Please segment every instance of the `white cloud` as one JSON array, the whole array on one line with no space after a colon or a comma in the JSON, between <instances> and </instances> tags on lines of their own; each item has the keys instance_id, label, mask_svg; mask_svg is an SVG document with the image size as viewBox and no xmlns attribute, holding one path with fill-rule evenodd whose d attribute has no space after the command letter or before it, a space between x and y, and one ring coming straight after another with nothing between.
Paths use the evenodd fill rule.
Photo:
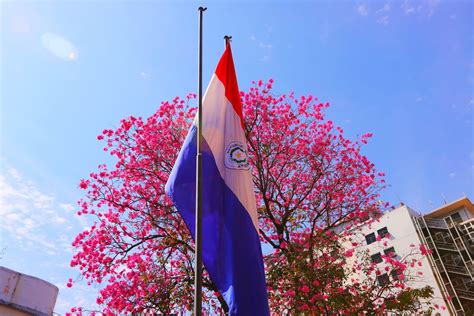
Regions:
<instances>
[{"instance_id":1,"label":"white cloud","mask_svg":"<svg viewBox=\"0 0 474 316\"><path fill-rule=\"evenodd\" d=\"M268 49L272 49L272 44L268 43L265 43L261 41L257 40L257 38L253 35L252 35L248 38L252 41L256 42L258 46L258 47Z\"/></svg>"},{"instance_id":2,"label":"white cloud","mask_svg":"<svg viewBox=\"0 0 474 316\"><path fill-rule=\"evenodd\" d=\"M41 36L41 40L44 48L45 48L56 57L69 61L73 61L77 60L78 56L78 51L76 47L69 41L61 36L57 34L51 33L45 33Z\"/></svg>"},{"instance_id":3,"label":"white cloud","mask_svg":"<svg viewBox=\"0 0 474 316\"><path fill-rule=\"evenodd\" d=\"M69 263L74 250L71 244L74 237L87 223L87 218L77 216L73 211L77 208L69 203L62 201L53 193L43 190L16 169L3 165L0 169L0 251L6 246L5 254L1 261L2 265L8 266L18 271L39 277L43 279L56 283L60 291L55 308L55 312L62 316L74 306L82 306L89 310L98 309L95 300L101 285L92 287L86 285L76 269L71 268ZM77 275L73 288L65 288L68 278Z\"/></svg>"},{"instance_id":4,"label":"white cloud","mask_svg":"<svg viewBox=\"0 0 474 316\"><path fill-rule=\"evenodd\" d=\"M449 178L453 179L454 178L456 177L456 173L455 172L451 172L450 174L449 172Z\"/></svg>"},{"instance_id":5,"label":"white cloud","mask_svg":"<svg viewBox=\"0 0 474 316\"><path fill-rule=\"evenodd\" d=\"M359 15L363 16L367 16L368 14L368 9L366 5L365 4L361 4L357 7L357 11Z\"/></svg>"},{"instance_id":6,"label":"white cloud","mask_svg":"<svg viewBox=\"0 0 474 316\"><path fill-rule=\"evenodd\" d=\"M272 45L271 44L267 44L260 42L259 43L259 47L263 48L267 48L271 49L272 47Z\"/></svg>"},{"instance_id":7,"label":"white cloud","mask_svg":"<svg viewBox=\"0 0 474 316\"><path fill-rule=\"evenodd\" d=\"M423 100L423 98L421 97L417 97L415 101L418 102L422 102Z\"/></svg>"},{"instance_id":8,"label":"white cloud","mask_svg":"<svg viewBox=\"0 0 474 316\"><path fill-rule=\"evenodd\" d=\"M9 168L7 172L8 172L8 174L14 178L14 179L18 181L22 180L22 178L20 174L17 170L13 168Z\"/></svg>"},{"instance_id":9,"label":"white cloud","mask_svg":"<svg viewBox=\"0 0 474 316\"><path fill-rule=\"evenodd\" d=\"M405 0L400 6L403 12L407 15L416 15L422 17L428 17L428 18L432 16L436 10L440 2L439 0L425 0L414 2L415 1ZM450 18L455 18L455 15L451 15Z\"/></svg>"},{"instance_id":10,"label":"white cloud","mask_svg":"<svg viewBox=\"0 0 474 316\"><path fill-rule=\"evenodd\" d=\"M69 221L65 218L60 216L58 216L57 215L52 218L53 222L57 223L58 224L64 224L68 222Z\"/></svg>"},{"instance_id":11,"label":"white cloud","mask_svg":"<svg viewBox=\"0 0 474 316\"><path fill-rule=\"evenodd\" d=\"M261 58L260 59L261 62L268 62L271 58L272 46L273 45L269 43L265 43L257 39L258 38L254 35L251 35L249 38L251 41L256 43L258 47L259 47L265 50L265 55Z\"/></svg>"},{"instance_id":12,"label":"white cloud","mask_svg":"<svg viewBox=\"0 0 474 316\"><path fill-rule=\"evenodd\" d=\"M66 203L59 203L59 207L68 213L70 213L75 210L75 207L73 205Z\"/></svg>"},{"instance_id":13,"label":"white cloud","mask_svg":"<svg viewBox=\"0 0 474 316\"><path fill-rule=\"evenodd\" d=\"M391 11L391 7L390 4L385 4L382 8L376 11L377 14L381 14L390 12Z\"/></svg>"},{"instance_id":14,"label":"white cloud","mask_svg":"<svg viewBox=\"0 0 474 316\"><path fill-rule=\"evenodd\" d=\"M140 77L144 80L146 80L150 79L150 74L144 71L143 71L139 73Z\"/></svg>"},{"instance_id":15,"label":"white cloud","mask_svg":"<svg viewBox=\"0 0 474 316\"><path fill-rule=\"evenodd\" d=\"M27 249L31 247L38 248L50 253L56 253L57 249L57 241L54 235L50 231L57 231L63 229L64 225L69 222L65 216L72 207L72 205L64 203L56 203L56 198L54 194L41 192L33 183L24 179L20 173L14 167L0 173L0 219L0 230L16 239L18 246Z\"/></svg>"},{"instance_id":16,"label":"white cloud","mask_svg":"<svg viewBox=\"0 0 474 316\"><path fill-rule=\"evenodd\" d=\"M471 98L469 102L470 105L474 105L474 98Z\"/></svg>"},{"instance_id":17,"label":"white cloud","mask_svg":"<svg viewBox=\"0 0 474 316\"><path fill-rule=\"evenodd\" d=\"M376 20L377 23L382 25L387 26L389 23L389 16L387 15L383 16L382 16Z\"/></svg>"},{"instance_id":18,"label":"white cloud","mask_svg":"<svg viewBox=\"0 0 474 316\"><path fill-rule=\"evenodd\" d=\"M431 17L434 13L438 6L440 2L440 0L426 0L426 13L428 17Z\"/></svg>"},{"instance_id":19,"label":"white cloud","mask_svg":"<svg viewBox=\"0 0 474 316\"><path fill-rule=\"evenodd\" d=\"M100 310L99 306L95 302L95 298L98 294L98 289L93 288L89 286L79 283L73 283L72 288L66 288L63 283L58 282L54 284L60 289L60 292L64 295L59 295L55 307L55 311L68 311L71 307L78 306L86 307L87 310Z\"/></svg>"},{"instance_id":20,"label":"white cloud","mask_svg":"<svg viewBox=\"0 0 474 316\"><path fill-rule=\"evenodd\" d=\"M415 6L410 3L410 1L406 0L401 4L401 8L407 16L408 15L415 13L416 9Z\"/></svg>"},{"instance_id":21,"label":"white cloud","mask_svg":"<svg viewBox=\"0 0 474 316\"><path fill-rule=\"evenodd\" d=\"M408 15L413 13L414 11L415 13L415 8L413 7L408 7L405 9L405 13Z\"/></svg>"},{"instance_id":22,"label":"white cloud","mask_svg":"<svg viewBox=\"0 0 474 316\"><path fill-rule=\"evenodd\" d=\"M397 15L392 17L398 17L399 15L397 11L401 11L403 13L407 16L422 18L430 18L436 11L439 5L440 0L420 0L418 1L404 0L399 6L397 2L390 1L386 3L381 7L375 11L376 21L377 23L385 26L389 24L390 17L392 12ZM367 4L361 3L356 7L356 11L358 15L363 16L369 16L369 10ZM457 17L453 14L449 17L454 20Z\"/></svg>"}]
</instances>

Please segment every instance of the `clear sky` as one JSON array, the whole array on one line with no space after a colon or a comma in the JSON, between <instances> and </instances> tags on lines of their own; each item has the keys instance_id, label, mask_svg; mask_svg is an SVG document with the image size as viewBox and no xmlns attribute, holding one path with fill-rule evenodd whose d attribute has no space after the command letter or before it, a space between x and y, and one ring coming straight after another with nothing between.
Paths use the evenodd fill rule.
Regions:
<instances>
[{"instance_id":1,"label":"clear sky","mask_svg":"<svg viewBox=\"0 0 474 316\"><path fill-rule=\"evenodd\" d=\"M97 1L1 1L0 120L0 250L5 247L0 264L16 270L46 279L61 288L56 311L64 314L68 306L79 304L92 307L94 293L83 282L68 289L64 286L68 277L78 278L78 273L68 267L71 252L70 241L88 223L75 217L75 202L81 195L77 184L101 163L110 161L96 138L103 128L115 128L121 118L130 115L148 116L156 110L161 101L197 91L197 6L206 5L204 28L204 80L206 85L223 50L223 35L233 35L233 51L240 88L248 89L252 80L274 78L276 94L294 90L297 95L312 93L332 105L326 113L352 137L368 132L375 134L364 152L387 177L390 187L382 196L394 205L402 201L423 212L465 195L474 200L474 147L473 112L474 106L473 1L313 1L217 2Z\"/></svg>"}]
</instances>

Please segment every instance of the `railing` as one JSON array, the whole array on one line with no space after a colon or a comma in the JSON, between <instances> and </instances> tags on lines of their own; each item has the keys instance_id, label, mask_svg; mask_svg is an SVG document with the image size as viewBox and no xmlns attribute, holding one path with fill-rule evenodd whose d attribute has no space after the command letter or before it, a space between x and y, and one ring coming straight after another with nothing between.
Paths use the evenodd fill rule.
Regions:
<instances>
[{"instance_id":1,"label":"railing","mask_svg":"<svg viewBox=\"0 0 474 316\"><path fill-rule=\"evenodd\" d=\"M474 292L472 291L464 290L460 289L456 289L456 291L460 297L470 300L474 300Z\"/></svg>"},{"instance_id":2,"label":"railing","mask_svg":"<svg viewBox=\"0 0 474 316\"><path fill-rule=\"evenodd\" d=\"M462 237L460 237L464 234L460 232L460 229L450 216L443 219L446 223L446 225L451 228L448 231L452 238L459 253L463 250L469 249L466 243ZM469 250L465 252L467 258L462 255L461 256L463 263L466 268L466 271L471 278L474 279L474 275L469 264L472 264L474 261L473 255L472 257Z\"/></svg>"},{"instance_id":3,"label":"railing","mask_svg":"<svg viewBox=\"0 0 474 316\"><path fill-rule=\"evenodd\" d=\"M427 257L429 261L439 285L442 289L442 294L445 299L450 314L462 314L464 311L459 298L456 294L453 284L449 275L440 258L441 257L435 244L426 220L423 216L412 219L422 244L429 249L432 249L434 254L436 254L436 258L429 252ZM441 226L438 220L431 222L434 225ZM446 281L441 274L443 272L445 273ZM456 301L457 306L453 305ZM445 222L443 226L447 226Z\"/></svg>"},{"instance_id":4,"label":"railing","mask_svg":"<svg viewBox=\"0 0 474 316\"><path fill-rule=\"evenodd\" d=\"M466 262L466 265L472 276L473 274L474 276L474 264L469 262ZM474 282L474 277L473 280Z\"/></svg>"},{"instance_id":5,"label":"railing","mask_svg":"<svg viewBox=\"0 0 474 316\"><path fill-rule=\"evenodd\" d=\"M465 221L459 224L458 226L464 237L466 241L473 243L474 243L474 218L472 218L470 219Z\"/></svg>"},{"instance_id":6,"label":"railing","mask_svg":"<svg viewBox=\"0 0 474 316\"><path fill-rule=\"evenodd\" d=\"M470 226L468 225L474 226L474 218L471 218L467 220L460 223L460 225L465 226Z\"/></svg>"},{"instance_id":7,"label":"railing","mask_svg":"<svg viewBox=\"0 0 474 316\"><path fill-rule=\"evenodd\" d=\"M435 243L438 248L447 249L445 250L457 251L456 247L453 242L447 242L438 240L435 238L433 238Z\"/></svg>"},{"instance_id":8,"label":"railing","mask_svg":"<svg viewBox=\"0 0 474 316\"><path fill-rule=\"evenodd\" d=\"M435 228L447 229L448 228L444 220L443 219L431 218L424 218L425 222L428 227Z\"/></svg>"},{"instance_id":9,"label":"railing","mask_svg":"<svg viewBox=\"0 0 474 316\"><path fill-rule=\"evenodd\" d=\"M444 261L444 266L448 272L449 272L466 275L469 276L469 272L467 271L466 267L453 264L449 264L445 262ZM442 268L440 264L439 263L437 264L439 268Z\"/></svg>"}]
</instances>

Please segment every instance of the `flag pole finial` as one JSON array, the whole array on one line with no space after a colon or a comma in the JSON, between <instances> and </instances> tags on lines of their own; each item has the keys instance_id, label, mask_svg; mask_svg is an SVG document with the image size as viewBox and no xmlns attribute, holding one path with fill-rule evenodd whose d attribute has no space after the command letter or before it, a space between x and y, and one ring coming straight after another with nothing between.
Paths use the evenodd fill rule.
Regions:
<instances>
[{"instance_id":1,"label":"flag pole finial","mask_svg":"<svg viewBox=\"0 0 474 316\"><path fill-rule=\"evenodd\" d=\"M225 46L229 45L231 41L232 37L233 36L225 35L224 38L225 42Z\"/></svg>"}]
</instances>

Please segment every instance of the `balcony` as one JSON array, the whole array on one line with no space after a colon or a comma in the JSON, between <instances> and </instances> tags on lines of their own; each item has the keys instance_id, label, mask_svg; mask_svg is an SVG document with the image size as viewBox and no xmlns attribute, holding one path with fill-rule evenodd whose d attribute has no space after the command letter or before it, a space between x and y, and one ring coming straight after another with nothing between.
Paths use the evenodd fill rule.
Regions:
<instances>
[{"instance_id":1,"label":"balcony","mask_svg":"<svg viewBox=\"0 0 474 316\"><path fill-rule=\"evenodd\" d=\"M426 225L430 228L447 229L448 229L448 227L446 223L443 219L435 218L425 218Z\"/></svg>"},{"instance_id":2,"label":"balcony","mask_svg":"<svg viewBox=\"0 0 474 316\"><path fill-rule=\"evenodd\" d=\"M450 251L456 251L457 253L457 249L454 243L452 242L448 242L446 241L433 238L437 248Z\"/></svg>"},{"instance_id":3,"label":"balcony","mask_svg":"<svg viewBox=\"0 0 474 316\"><path fill-rule=\"evenodd\" d=\"M446 269L448 273L452 273L470 277L470 274L466 267L463 265L461 265L453 263L449 263L443 262L444 266ZM437 265L440 270L441 272L442 270L442 268L441 263L438 262Z\"/></svg>"},{"instance_id":4,"label":"balcony","mask_svg":"<svg viewBox=\"0 0 474 316\"><path fill-rule=\"evenodd\" d=\"M464 299L470 300L474 301L474 291L463 290L461 289L456 289L456 294L457 292L458 296Z\"/></svg>"},{"instance_id":5,"label":"balcony","mask_svg":"<svg viewBox=\"0 0 474 316\"><path fill-rule=\"evenodd\" d=\"M471 227L473 227L474 229L474 218L471 218L467 220L460 223L459 226L462 227L463 227L467 229Z\"/></svg>"},{"instance_id":6,"label":"balcony","mask_svg":"<svg viewBox=\"0 0 474 316\"><path fill-rule=\"evenodd\" d=\"M474 218L472 218L463 222L458 225L459 229L467 242L474 243Z\"/></svg>"}]
</instances>

